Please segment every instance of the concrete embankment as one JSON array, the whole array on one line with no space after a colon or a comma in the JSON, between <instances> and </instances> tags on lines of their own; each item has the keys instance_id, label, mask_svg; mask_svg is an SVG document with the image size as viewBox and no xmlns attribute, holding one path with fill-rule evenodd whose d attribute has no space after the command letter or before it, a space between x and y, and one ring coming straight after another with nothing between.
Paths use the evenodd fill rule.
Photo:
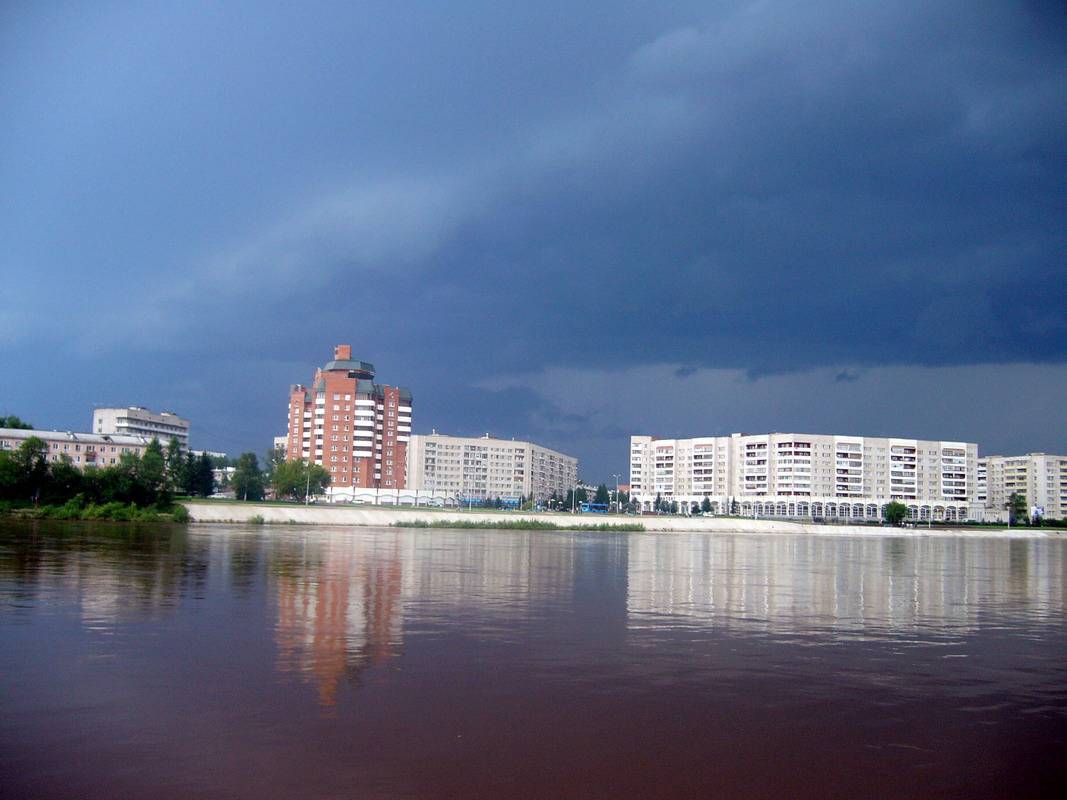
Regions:
<instances>
[{"instance_id":1,"label":"concrete embankment","mask_svg":"<svg viewBox=\"0 0 1067 800\"><path fill-rule=\"evenodd\" d=\"M325 526L386 526L423 521L475 522L486 523L527 520L554 524L562 528L577 525L618 524L641 524L649 532L778 533L804 533L826 535L873 535L877 536L926 535L1039 538L1063 536L1063 532L1034 530L973 528L896 528L854 525L827 525L770 520L755 520L738 518L649 516L631 517L592 515L501 513L365 506L340 506L321 505L301 506L264 503L224 503L190 501L184 502L194 522L217 523L229 522L244 523L256 521L258 516L265 523L285 523Z\"/></svg>"}]
</instances>

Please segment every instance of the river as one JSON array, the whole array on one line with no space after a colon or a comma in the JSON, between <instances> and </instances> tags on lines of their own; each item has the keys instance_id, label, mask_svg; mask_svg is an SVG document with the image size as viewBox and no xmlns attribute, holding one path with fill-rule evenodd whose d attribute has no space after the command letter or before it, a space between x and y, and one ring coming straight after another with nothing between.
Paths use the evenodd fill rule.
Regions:
<instances>
[{"instance_id":1,"label":"river","mask_svg":"<svg viewBox=\"0 0 1067 800\"><path fill-rule=\"evenodd\" d=\"M995 538L462 531L222 525L146 526L0 521L0 798L312 798L1037 797L1060 796L1067 785L1067 540Z\"/></svg>"}]
</instances>

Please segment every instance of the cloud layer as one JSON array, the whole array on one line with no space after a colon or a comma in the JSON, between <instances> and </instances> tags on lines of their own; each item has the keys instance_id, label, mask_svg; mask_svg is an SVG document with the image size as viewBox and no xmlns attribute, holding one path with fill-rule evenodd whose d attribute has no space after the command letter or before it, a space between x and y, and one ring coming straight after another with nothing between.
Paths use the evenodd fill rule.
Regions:
<instances>
[{"instance_id":1,"label":"cloud layer","mask_svg":"<svg viewBox=\"0 0 1067 800\"><path fill-rule=\"evenodd\" d=\"M594 419L596 404L565 410L532 376L560 375L661 373L680 404L709 369L754 376L831 373L826 422L856 420L846 393L893 369L1025 363L1062 371L1067 351L1067 151L1067 28L1061 6L1036 3L851 3L664 3L542 5L525 11L477 3L446 13L437 7L323 6L312 16L280 6L187 4L169 9L76 8L60 19L33 4L9 7L0 35L0 99L10 111L0 135L0 181L14 202L0 220L0 273L20 298L0 308L0 351L13 378L0 403L69 426L84 414L18 386L58 387L65 377L40 377L39 366L59 351L79 384L68 404L143 401L204 415L223 449L260 448L282 419L286 384L306 379L336 341L351 341L388 381L410 385L421 402L416 427L513 429L590 419L582 457L607 466L630 417ZM489 404L483 393L505 377L512 388ZM871 405L865 430L877 429L884 413ZM644 430L670 423L650 412ZM937 416L915 408L920 427Z\"/></svg>"}]
</instances>

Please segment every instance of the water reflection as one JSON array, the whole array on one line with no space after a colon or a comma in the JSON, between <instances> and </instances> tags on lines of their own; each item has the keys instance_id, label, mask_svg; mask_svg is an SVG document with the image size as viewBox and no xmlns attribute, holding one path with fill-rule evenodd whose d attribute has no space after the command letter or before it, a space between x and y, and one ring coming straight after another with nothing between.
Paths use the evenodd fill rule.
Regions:
<instances>
[{"instance_id":1,"label":"water reflection","mask_svg":"<svg viewBox=\"0 0 1067 800\"><path fill-rule=\"evenodd\" d=\"M382 664L399 651L403 637L404 560L396 537L353 537L343 536L316 542L311 546L305 541L301 543L302 558L299 564L292 563L292 555L275 563L273 578L277 607L278 668L284 672L303 671L317 683L320 703L327 706L335 705L338 684L343 677L355 682L366 668Z\"/></svg>"},{"instance_id":2,"label":"water reflection","mask_svg":"<svg viewBox=\"0 0 1067 800\"><path fill-rule=\"evenodd\" d=\"M496 534L441 532L362 531L281 536L269 542L271 586L276 597L278 668L282 673L300 673L316 684L321 705L334 707L342 680L357 685L369 669L383 666L403 649L406 617L414 617L416 633L432 633L437 625L452 625L466 613L478 616L477 630L483 637L515 630L509 626L527 616L530 605L568 602L574 590L575 549L571 534L540 541L524 534L502 537Z\"/></svg>"},{"instance_id":3,"label":"water reflection","mask_svg":"<svg viewBox=\"0 0 1067 800\"><path fill-rule=\"evenodd\" d=\"M122 620L141 619L166 612L189 594L202 594L209 569L210 545L206 540L191 541L183 526L135 526L107 523L80 526L42 521L22 523L4 522L0 527L0 578L5 586L0 595L0 607L30 608L58 597L77 604L86 627L106 632Z\"/></svg>"},{"instance_id":4,"label":"water reflection","mask_svg":"<svg viewBox=\"0 0 1067 800\"><path fill-rule=\"evenodd\" d=\"M987 612L1000 608L1051 621L1061 620L1065 605L1065 564L1062 543L1036 539L1004 540L941 537L917 538L774 536L637 536L630 538L627 607L632 628L661 624L663 616L685 618L695 623L754 630L799 631L820 628L878 633L883 630L942 629L958 633L976 629Z\"/></svg>"},{"instance_id":5,"label":"water reflection","mask_svg":"<svg viewBox=\"0 0 1067 800\"><path fill-rule=\"evenodd\" d=\"M0 520L0 781L3 795L64 798L229 796L682 797L696 796L843 797L977 796L1043 797L1066 779L1061 757L1067 742L1063 615L1067 542L1061 540L543 533L220 526L139 529L123 525L13 524Z\"/></svg>"}]
</instances>

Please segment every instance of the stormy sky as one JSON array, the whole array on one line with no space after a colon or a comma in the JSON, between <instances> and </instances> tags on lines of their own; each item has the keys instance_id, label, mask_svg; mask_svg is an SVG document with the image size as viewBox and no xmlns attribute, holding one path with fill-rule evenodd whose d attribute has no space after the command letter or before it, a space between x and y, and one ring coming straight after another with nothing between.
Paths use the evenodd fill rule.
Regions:
<instances>
[{"instance_id":1,"label":"stormy sky","mask_svg":"<svg viewBox=\"0 0 1067 800\"><path fill-rule=\"evenodd\" d=\"M1062 2L589 2L39 3L0 4L0 413L16 413L43 428L88 429L93 405L140 404L190 417L193 447L263 453L285 426L288 384L307 381L340 341L377 366L379 381L412 388L416 430L526 438L578 455L587 480L626 472L627 436L796 431L977 440L981 452L1067 451L1067 12Z\"/></svg>"}]
</instances>

